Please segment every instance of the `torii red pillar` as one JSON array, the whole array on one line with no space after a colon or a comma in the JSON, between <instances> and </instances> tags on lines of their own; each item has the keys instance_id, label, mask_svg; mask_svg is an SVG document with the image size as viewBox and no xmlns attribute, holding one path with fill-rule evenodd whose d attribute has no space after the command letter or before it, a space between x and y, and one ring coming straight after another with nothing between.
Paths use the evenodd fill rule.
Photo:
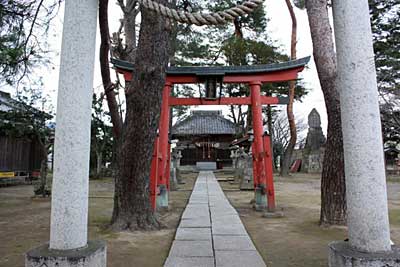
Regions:
<instances>
[{"instance_id":1,"label":"torii red pillar","mask_svg":"<svg viewBox=\"0 0 400 267\"><path fill-rule=\"evenodd\" d=\"M253 167L256 171L254 172L256 177L253 178L256 184L255 193L255 204L256 210L261 210L267 208L266 189L266 175L264 159L263 130L262 111L261 94L260 92L262 83L258 81L250 82L251 105L253 128L253 147Z\"/></svg>"},{"instance_id":2,"label":"torii red pillar","mask_svg":"<svg viewBox=\"0 0 400 267\"><path fill-rule=\"evenodd\" d=\"M151 164L150 177L150 181L149 186L150 190L150 200L153 211L156 209L156 201L158 193L157 183L158 177L158 173L159 153L159 136L157 136L154 144L153 151L153 155Z\"/></svg>"},{"instance_id":3,"label":"torii red pillar","mask_svg":"<svg viewBox=\"0 0 400 267\"><path fill-rule=\"evenodd\" d=\"M270 212L274 212L275 210L275 196L273 178L273 169L271 145L271 140L270 135L264 135L263 139L264 151L264 160L266 176L266 181L267 189L266 193L267 195L267 199L268 211Z\"/></svg>"},{"instance_id":4,"label":"torii red pillar","mask_svg":"<svg viewBox=\"0 0 400 267\"><path fill-rule=\"evenodd\" d=\"M169 172L168 162L169 154L169 144L168 140L170 113L169 103L169 99L171 91L172 83L166 82L163 90L162 97L161 115L160 119L159 128L159 149L161 157L158 167L158 177L157 182L158 186L157 207L160 208L168 208L168 189L169 191L168 178L169 174L166 173Z\"/></svg>"}]
</instances>

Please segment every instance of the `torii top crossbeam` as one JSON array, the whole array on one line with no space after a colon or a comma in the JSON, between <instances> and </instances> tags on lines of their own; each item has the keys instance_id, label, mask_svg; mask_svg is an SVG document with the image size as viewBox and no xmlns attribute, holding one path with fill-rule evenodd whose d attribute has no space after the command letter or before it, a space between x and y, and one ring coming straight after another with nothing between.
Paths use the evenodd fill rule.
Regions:
<instances>
[{"instance_id":1,"label":"torii top crossbeam","mask_svg":"<svg viewBox=\"0 0 400 267\"><path fill-rule=\"evenodd\" d=\"M218 66L200 67L196 66L174 67L169 67L166 71L166 82L173 84L188 84L199 83L203 81L203 77L208 76L218 76L223 77L222 83L249 83L255 81L264 83L269 82L282 82L297 79L297 74L303 70L305 66L309 61L311 57L306 57L300 59L279 63L259 65L243 66ZM128 62L112 58L111 60L118 72L124 74L125 81L130 81L132 78L132 72L135 70L133 64Z\"/></svg>"}]
</instances>

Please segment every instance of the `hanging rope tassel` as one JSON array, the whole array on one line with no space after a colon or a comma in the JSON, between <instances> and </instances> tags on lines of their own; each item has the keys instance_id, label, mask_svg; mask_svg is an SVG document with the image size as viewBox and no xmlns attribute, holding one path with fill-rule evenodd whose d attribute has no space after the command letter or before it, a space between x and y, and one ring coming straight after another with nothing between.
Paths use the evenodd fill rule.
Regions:
<instances>
[{"instance_id":1,"label":"hanging rope tassel","mask_svg":"<svg viewBox=\"0 0 400 267\"><path fill-rule=\"evenodd\" d=\"M174 9L171 9L161 4L155 2L151 0L138 0L138 3L144 7L162 16L181 23L192 24L199 26L208 25L222 25L234 20L237 17L247 14L251 13L259 6L263 4L263 0L248 0L243 3L236 6L220 12L206 14L204 13L194 13L178 11Z\"/></svg>"}]
</instances>

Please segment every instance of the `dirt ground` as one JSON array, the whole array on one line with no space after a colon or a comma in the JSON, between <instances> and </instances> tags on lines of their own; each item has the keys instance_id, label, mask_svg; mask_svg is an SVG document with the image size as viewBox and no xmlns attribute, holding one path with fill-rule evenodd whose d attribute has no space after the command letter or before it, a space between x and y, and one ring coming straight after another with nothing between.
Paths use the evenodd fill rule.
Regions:
<instances>
[{"instance_id":1,"label":"dirt ground","mask_svg":"<svg viewBox=\"0 0 400 267\"><path fill-rule=\"evenodd\" d=\"M237 189L239 185L224 181L220 183L232 205L236 208L247 230L268 267L305 266L315 267L320 266L327 266L327 245L333 240L343 240L347 238L346 227L339 227L323 228L318 225L320 206L320 175L314 175L298 173L289 178L275 177L276 202L279 209L283 210L284 218L262 218L262 213L254 211L250 202L254 195L253 191L241 191ZM397 245L400 241L400 178L390 177L388 184L388 189L391 227L391 238ZM217 172L215 176L222 178L227 175Z\"/></svg>"},{"instance_id":2,"label":"dirt ground","mask_svg":"<svg viewBox=\"0 0 400 267\"><path fill-rule=\"evenodd\" d=\"M346 230L342 228L322 228L318 226L320 198L319 187L319 176L312 175L297 174L290 178L275 178L277 205L284 210L285 217L277 219L270 219L262 218L261 213L253 211L250 202L253 196L253 191L241 191L237 189L238 185L225 182L220 183L233 206L237 209L246 228L264 259L269 267L288 266L327 266L327 244L333 240L341 240L346 238ZM113 183L111 179L90 180L89 222L89 239L106 239L108 246L108 266L125 267L137 266L144 267L160 267L166 258L183 210L189 198L194 181L197 175L191 172L183 172L186 184L180 186L180 191L170 192L170 210L160 214L160 218L165 226L164 230L148 232L127 232L115 233L107 230L106 226L110 219L112 210ZM32 199L32 186L26 185L0 188L0 266L14 267L24 265L24 252L49 241L50 205L49 199ZM388 185L392 239L396 243L400 243L400 183L397 178L390 178ZM229 177L229 172L216 172L217 177Z\"/></svg>"},{"instance_id":3,"label":"dirt ground","mask_svg":"<svg viewBox=\"0 0 400 267\"><path fill-rule=\"evenodd\" d=\"M161 212L160 219L166 228L162 230L146 232L124 232L118 233L112 232L106 228L111 218L113 199L113 179L90 180L89 211L89 239L101 239L107 241L107 259L109 267L130 267L134 266L147 267L162 266L167 256L175 234L182 212L188 201L197 173L183 172L186 184L180 186L180 190L170 192L170 208L168 212ZM49 241L50 209L50 199L40 200L32 199L33 187L26 185L0 188L0 267L15 267L24 266L24 253L32 248L43 244Z\"/></svg>"}]
</instances>

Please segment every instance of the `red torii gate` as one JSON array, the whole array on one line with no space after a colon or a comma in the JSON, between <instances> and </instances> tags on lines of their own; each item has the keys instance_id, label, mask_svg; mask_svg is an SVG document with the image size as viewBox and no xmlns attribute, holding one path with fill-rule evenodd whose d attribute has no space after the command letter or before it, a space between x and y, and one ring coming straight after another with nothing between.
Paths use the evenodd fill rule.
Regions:
<instances>
[{"instance_id":1,"label":"red torii gate","mask_svg":"<svg viewBox=\"0 0 400 267\"><path fill-rule=\"evenodd\" d=\"M159 134L154 145L150 176L150 194L152 207L155 211L157 204L161 207L168 207L168 199L170 167L170 145L168 140L170 113L169 106L196 105L251 105L253 129L253 142L252 146L254 183L256 207L260 209L267 207L269 211L275 211L275 201L271 152L270 139L268 135L264 135L262 116L262 105L275 104L287 104L286 98L262 96L260 92L262 83L283 82L297 79L298 73L302 71L310 59L310 57L300 59L277 64L245 66L211 67L169 67L166 72L166 79L162 97L162 103L159 127ZM177 98L171 96L171 89L174 84L194 84L206 82L206 98ZM217 97L216 87L218 83L239 83L250 84L250 97ZM131 81L133 72L133 64L112 58L112 62L119 73L123 74L126 81Z\"/></svg>"}]
</instances>

